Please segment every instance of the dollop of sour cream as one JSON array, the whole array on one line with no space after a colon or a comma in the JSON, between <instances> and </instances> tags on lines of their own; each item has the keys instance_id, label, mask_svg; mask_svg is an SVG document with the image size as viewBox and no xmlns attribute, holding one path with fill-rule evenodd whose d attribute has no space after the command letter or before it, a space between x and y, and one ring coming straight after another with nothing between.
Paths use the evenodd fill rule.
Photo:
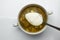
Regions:
<instances>
[{"instance_id":1,"label":"dollop of sour cream","mask_svg":"<svg viewBox=\"0 0 60 40\"><path fill-rule=\"evenodd\" d=\"M31 12L33 13L29 13L25 14L25 17L27 21L31 24L35 26L38 26L42 24L43 22L43 20L42 15L36 12Z\"/></svg>"}]
</instances>

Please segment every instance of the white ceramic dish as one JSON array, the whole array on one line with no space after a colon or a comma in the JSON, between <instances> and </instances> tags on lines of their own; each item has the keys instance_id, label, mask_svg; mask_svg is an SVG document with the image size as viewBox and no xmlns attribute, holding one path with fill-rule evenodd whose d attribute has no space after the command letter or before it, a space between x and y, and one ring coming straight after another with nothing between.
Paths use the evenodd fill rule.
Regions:
<instances>
[{"instance_id":1,"label":"white ceramic dish","mask_svg":"<svg viewBox=\"0 0 60 40\"><path fill-rule=\"evenodd\" d=\"M34 35L42 33L47 27L46 25L42 30L41 30L37 32L33 33L32 32L28 32L22 28L21 24L19 23L19 19L18 21L18 27L24 32L31 35ZM47 12L45 9L47 16L48 19L48 15L52 14L52 12ZM38 4L34 4L32 5L36 5ZM41 7L43 8L42 5ZM29 5L31 5L30 3Z\"/></svg>"}]
</instances>

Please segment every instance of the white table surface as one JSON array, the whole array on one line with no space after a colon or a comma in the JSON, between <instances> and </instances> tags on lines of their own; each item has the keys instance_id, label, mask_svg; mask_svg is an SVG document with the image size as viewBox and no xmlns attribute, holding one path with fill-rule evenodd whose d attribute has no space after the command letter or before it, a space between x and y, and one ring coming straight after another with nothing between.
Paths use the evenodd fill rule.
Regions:
<instances>
[{"instance_id":1,"label":"white table surface","mask_svg":"<svg viewBox=\"0 0 60 40\"><path fill-rule=\"evenodd\" d=\"M17 27L13 27L13 24L17 23L17 19L16 19L20 10L26 5L28 4L32 4L33 3L38 4L42 6L49 12L50 12L50 9L53 13L53 14L48 16L48 23L54 25L58 27L60 27L60 3L59 5L60 1L60 0L0 0L0 40L60 40L60 31L57 30L48 26L44 32L38 35L33 36L29 35L26 34Z\"/></svg>"}]
</instances>

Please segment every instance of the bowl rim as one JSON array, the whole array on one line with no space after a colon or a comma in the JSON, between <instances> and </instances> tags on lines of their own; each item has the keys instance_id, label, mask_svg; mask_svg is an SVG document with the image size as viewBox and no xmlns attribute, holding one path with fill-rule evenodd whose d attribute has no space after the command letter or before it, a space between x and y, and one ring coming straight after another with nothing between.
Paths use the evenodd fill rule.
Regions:
<instances>
[{"instance_id":1,"label":"bowl rim","mask_svg":"<svg viewBox=\"0 0 60 40\"><path fill-rule=\"evenodd\" d=\"M44 28L37 32L29 32L25 30L24 30L19 22L19 16L22 10L21 10L18 15L18 27L24 32L31 35L36 35L41 33L47 28L46 24ZM43 6L36 4L29 4L25 6L24 5L23 9L27 7L26 6L36 5L42 7L43 9L46 13L46 14L48 13L47 12ZM48 15L47 15L47 19L48 19Z\"/></svg>"}]
</instances>

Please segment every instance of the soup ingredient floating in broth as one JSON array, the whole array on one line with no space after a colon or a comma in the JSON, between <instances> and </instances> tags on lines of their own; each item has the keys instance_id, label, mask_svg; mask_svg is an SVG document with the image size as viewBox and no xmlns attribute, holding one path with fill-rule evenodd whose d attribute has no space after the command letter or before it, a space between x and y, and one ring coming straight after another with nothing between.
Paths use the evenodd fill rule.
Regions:
<instances>
[{"instance_id":1,"label":"soup ingredient floating in broth","mask_svg":"<svg viewBox=\"0 0 60 40\"><path fill-rule=\"evenodd\" d=\"M25 17L28 22L32 25L37 26L41 25L43 23L43 19L42 15L36 12L31 12L26 14L25 13Z\"/></svg>"}]
</instances>

